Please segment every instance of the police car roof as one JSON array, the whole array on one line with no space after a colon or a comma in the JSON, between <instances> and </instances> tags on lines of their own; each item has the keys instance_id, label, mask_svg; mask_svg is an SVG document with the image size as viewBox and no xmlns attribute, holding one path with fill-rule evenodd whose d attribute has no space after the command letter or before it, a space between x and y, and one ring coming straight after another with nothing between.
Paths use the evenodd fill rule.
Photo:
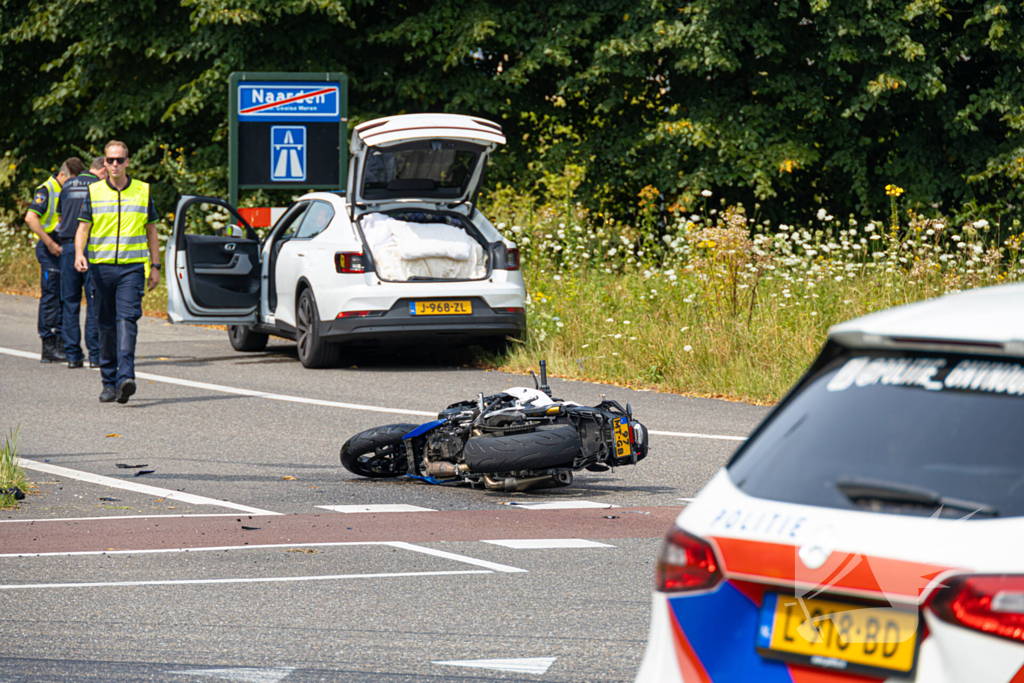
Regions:
<instances>
[{"instance_id":1,"label":"police car roof","mask_svg":"<svg viewBox=\"0 0 1024 683\"><path fill-rule=\"evenodd\" d=\"M870 314L833 326L828 337L845 346L855 348L862 347L957 351L1001 355L1024 355L1024 284L1009 284L965 291Z\"/></svg>"}]
</instances>

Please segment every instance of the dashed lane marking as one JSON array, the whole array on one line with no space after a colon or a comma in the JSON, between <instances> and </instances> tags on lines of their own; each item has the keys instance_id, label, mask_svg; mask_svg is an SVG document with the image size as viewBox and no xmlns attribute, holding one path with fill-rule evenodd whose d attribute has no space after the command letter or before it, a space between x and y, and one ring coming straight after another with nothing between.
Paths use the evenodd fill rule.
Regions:
<instances>
[{"instance_id":1,"label":"dashed lane marking","mask_svg":"<svg viewBox=\"0 0 1024 683\"><path fill-rule=\"evenodd\" d=\"M373 504L369 505L350 505L316 506L318 508L341 513L374 513L397 512L435 512L438 510L406 504Z\"/></svg>"},{"instance_id":2,"label":"dashed lane marking","mask_svg":"<svg viewBox=\"0 0 1024 683\"><path fill-rule=\"evenodd\" d=\"M485 540L481 542L515 549L551 549L574 548L612 548L616 546L583 539L571 538L569 539L521 539L499 540Z\"/></svg>"},{"instance_id":3,"label":"dashed lane marking","mask_svg":"<svg viewBox=\"0 0 1024 683\"><path fill-rule=\"evenodd\" d=\"M584 509L589 508L606 509L618 507L618 506L606 503L600 503L588 501L552 501L544 503L532 503L528 504L512 502L508 505L518 508L529 510L551 510L574 509Z\"/></svg>"},{"instance_id":4,"label":"dashed lane marking","mask_svg":"<svg viewBox=\"0 0 1024 683\"><path fill-rule=\"evenodd\" d=\"M148 373L137 373L136 378L217 392L257 398L295 403L392 414L424 416L434 418L437 412L411 410L323 400L250 390L222 385L188 380ZM651 435L720 440L745 441L748 437L739 436L715 435L696 433L649 430ZM0 353L23 358L39 360L41 354L0 347Z\"/></svg>"},{"instance_id":5,"label":"dashed lane marking","mask_svg":"<svg viewBox=\"0 0 1024 683\"><path fill-rule=\"evenodd\" d=\"M556 657L542 657L538 658L493 659L481 660L466 660L432 661L436 665L464 667L496 670L508 672L532 674L538 675L546 673L549 667L556 661Z\"/></svg>"},{"instance_id":6,"label":"dashed lane marking","mask_svg":"<svg viewBox=\"0 0 1024 683\"><path fill-rule=\"evenodd\" d=\"M196 505L212 505L236 510L250 514L261 515L279 515L283 513L274 512L234 503L152 486L76 470L52 464L19 458L18 462L24 468L61 476L72 479L119 489L156 496L165 499L178 501Z\"/></svg>"}]
</instances>

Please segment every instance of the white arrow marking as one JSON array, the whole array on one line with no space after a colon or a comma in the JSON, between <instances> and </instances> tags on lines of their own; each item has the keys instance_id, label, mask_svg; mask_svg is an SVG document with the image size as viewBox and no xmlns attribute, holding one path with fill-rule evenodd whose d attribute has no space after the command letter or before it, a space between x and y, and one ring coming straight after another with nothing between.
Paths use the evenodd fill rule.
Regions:
<instances>
[{"instance_id":1,"label":"white arrow marking","mask_svg":"<svg viewBox=\"0 0 1024 683\"><path fill-rule=\"evenodd\" d=\"M216 678L254 683L278 683L293 671L295 667L264 669L248 668L213 669L173 671L170 674Z\"/></svg>"},{"instance_id":2,"label":"white arrow marking","mask_svg":"<svg viewBox=\"0 0 1024 683\"><path fill-rule=\"evenodd\" d=\"M555 661L557 657L541 657L539 658L501 659L475 660L434 661L433 664L449 666L455 666L496 670L519 673L536 674L544 674Z\"/></svg>"},{"instance_id":3,"label":"white arrow marking","mask_svg":"<svg viewBox=\"0 0 1024 683\"><path fill-rule=\"evenodd\" d=\"M289 130L285 132L284 144L293 144L294 142L293 135L292 137L292 132Z\"/></svg>"}]
</instances>

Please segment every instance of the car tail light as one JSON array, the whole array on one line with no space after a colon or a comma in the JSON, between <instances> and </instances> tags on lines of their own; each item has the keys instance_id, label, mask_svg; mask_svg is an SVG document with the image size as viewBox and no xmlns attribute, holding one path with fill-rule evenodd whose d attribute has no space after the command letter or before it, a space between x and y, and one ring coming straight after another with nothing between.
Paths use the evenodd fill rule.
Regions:
<instances>
[{"instance_id":1,"label":"car tail light","mask_svg":"<svg viewBox=\"0 0 1024 683\"><path fill-rule=\"evenodd\" d=\"M345 311L339 313L337 316L338 319L354 317L366 317L383 315L384 311Z\"/></svg>"},{"instance_id":2,"label":"car tail light","mask_svg":"<svg viewBox=\"0 0 1024 683\"><path fill-rule=\"evenodd\" d=\"M934 593L927 604L936 616L944 621L993 635L1024 642L1024 575L971 575L956 577L944 582L944 586Z\"/></svg>"},{"instance_id":3,"label":"car tail light","mask_svg":"<svg viewBox=\"0 0 1024 683\"><path fill-rule=\"evenodd\" d=\"M336 271L339 273L364 273L364 265L363 254L360 252L340 252L335 254L335 259Z\"/></svg>"},{"instance_id":4,"label":"car tail light","mask_svg":"<svg viewBox=\"0 0 1024 683\"><path fill-rule=\"evenodd\" d=\"M716 585L722 577L713 549L707 542L678 528L674 528L664 541L658 563L656 577L656 589L663 592L678 592L710 588Z\"/></svg>"},{"instance_id":5,"label":"car tail light","mask_svg":"<svg viewBox=\"0 0 1024 683\"><path fill-rule=\"evenodd\" d=\"M525 312L525 309L521 307L500 307L493 309L499 313L516 314L521 314Z\"/></svg>"},{"instance_id":6,"label":"car tail light","mask_svg":"<svg viewBox=\"0 0 1024 683\"><path fill-rule=\"evenodd\" d=\"M520 253L518 248L508 248L506 256L506 269L510 271L520 270Z\"/></svg>"}]
</instances>

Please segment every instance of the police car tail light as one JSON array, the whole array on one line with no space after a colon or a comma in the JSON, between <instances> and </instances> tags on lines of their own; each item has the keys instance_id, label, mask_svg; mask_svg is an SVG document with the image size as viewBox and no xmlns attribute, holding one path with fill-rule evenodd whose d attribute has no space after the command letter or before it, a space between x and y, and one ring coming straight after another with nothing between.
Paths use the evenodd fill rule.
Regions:
<instances>
[{"instance_id":1,"label":"police car tail light","mask_svg":"<svg viewBox=\"0 0 1024 683\"><path fill-rule=\"evenodd\" d=\"M993 635L1024 642L1024 575L970 575L956 577L944 582L944 586L936 591L926 604L936 616L944 621Z\"/></svg>"},{"instance_id":2,"label":"police car tail light","mask_svg":"<svg viewBox=\"0 0 1024 683\"><path fill-rule=\"evenodd\" d=\"M340 252L335 254L335 259L336 271L339 273L363 273L365 269L363 254L360 252Z\"/></svg>"},{"instance_id":3,"label":"police car tail light","mask_svg":"<svg viewBox=\"0 0 1024 683\"><path fill-rule=\"evenodd\" d=\"M668 535L663 544L657 568L656 579L656 589L663 592L678 592L705 589L717 585L722 577L721 572L712 547L705 541L675 527Z\"/></svg>"},{"instance_id":4,"label":"police car tail light","mask_svg":"<svg viewBox=\"0 0 1024 683\"><path fill-rule=\"evenodd\" d=\"M520 270L520 253L518 248L508 248L506 256L506 262L507 270L511 271Z\"/></svg>"}]
</instances>

